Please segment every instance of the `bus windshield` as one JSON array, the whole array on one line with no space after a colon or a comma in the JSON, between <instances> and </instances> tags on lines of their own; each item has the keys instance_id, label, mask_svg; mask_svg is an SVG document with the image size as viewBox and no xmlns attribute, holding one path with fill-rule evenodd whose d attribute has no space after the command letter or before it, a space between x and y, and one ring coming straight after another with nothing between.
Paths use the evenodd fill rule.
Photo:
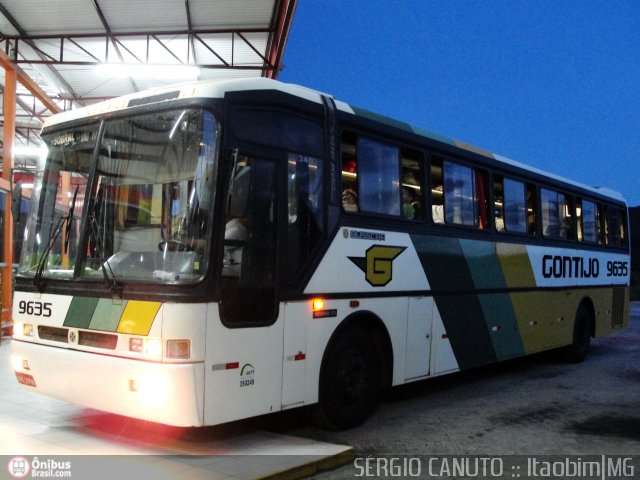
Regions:
<instances>
[{"instance_id":1,"label":"bus windshield","mask_svg":"<svg viewBox=\"0 0 640 480\"><path fill-rule=\"evenodd\" d=\"M46 278L65 280L105 280L114 288L122 281L165 283L195 282L204 275L208 262L208 243L211 227L210 215L215 195L215 155L217 127L213 114L197 109L183 109L109 120L99 124L42 134L48 148L46 163L36 183L19 273L26 276L33 276L36 283Z\"/></svg>"}]
</instances>

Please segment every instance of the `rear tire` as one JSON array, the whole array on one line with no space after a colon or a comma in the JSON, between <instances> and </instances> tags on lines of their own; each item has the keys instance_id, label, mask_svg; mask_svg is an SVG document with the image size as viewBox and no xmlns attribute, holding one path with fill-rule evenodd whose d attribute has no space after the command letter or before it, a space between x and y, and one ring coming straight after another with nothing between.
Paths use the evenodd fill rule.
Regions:
<instances>
[{"instance_id":1,"label":"rear tire","mask_svg":"<svg viewBox=\"0 0 640 480\"><path fill-rule=\"evenodd\" d=\"M375 343L369 334L360 329L350 329L341 333L328 347L321 367L319 389L319 401L311 411L313 421L320 427L333 430L345 430L362 424L375 410L379 396L381 376L380 362L375 349Z\"/></svg>"},{"instance_id":2,"label":"rear tire","mask_svg":"<svg viewBox=\"0 0 640 480\"><path fill-rule=\"evenodd\" d=\"M577 311L574 324L573 339L573 343L564 349L563 354L565 361L573 363L579 363L585 360L589 350L592 328L592 317L589 309L585 304L581 304Z\"/></svg>"}]
</instances>

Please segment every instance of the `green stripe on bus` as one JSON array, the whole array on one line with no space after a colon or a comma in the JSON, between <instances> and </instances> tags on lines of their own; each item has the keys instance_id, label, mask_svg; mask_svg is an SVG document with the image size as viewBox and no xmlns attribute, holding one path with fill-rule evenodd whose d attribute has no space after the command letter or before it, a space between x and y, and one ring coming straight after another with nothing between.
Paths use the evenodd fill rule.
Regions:
<instances>
[{"instance_id":1,"label":"green stripe on bus","mask_svg":"<svg viewBox=\"0 0 640 480\"><path fill-rule=\"evenodd\" d=\"M465 291L471 293L475 288L472 275L459 240L454 238L414 235L412 239L432 290L436 292L434 299L439 311L457 362L461 369L483 365L496 361L496 356L478 295L447 295L446 292Z\"/></svg>"},{"instance_id":2,"label":"green stripe on bus","mask_svg":"<svg viewBox=\"0 0 640 480\"><path fill-rule=\"evenodd\" d=\"M516 317L510 297L506 292L501 294L481 294L479 299L486 323L486 327L491 339L494 351L498 360L502 360L522 355L524 350ZM471 273L476 290L489 289L506 289L507 285L494 243L485 241L469 240L461 239L460 244Z\"/></svg>"},{"instance_id":3,"label":"green stripe on bus","mask_svg":"<svg viewBox=\"0 0 640 480\"><path fill-rule=\"evenodd\" d=\"M98 298L82 297L75 296L72 300L63 324L64 327L83 328L88 328L95 310L98 303Z\"/></svg>"},{"instance_id":4,"label":"green stripe on bus","mask_svg":"<svg viewBox=\"0 0 640 480\"><path fill-rule=\"evenodd\" d=\"M464 149L473 153L476 153L489 158L495 158L493 154L488 151L470 144L456 140L454 140L454 144L458 147Z\"/></svg>"},{"instance_id":5,"label":"green stripe on bus","mask_svg":"<svg viewBox=\"0 0 640 480\"><path fill-rule=\"evenodd\" d=\"M412 126L409 124L368 110L350 105L350 106L356 115L364 117L393 127L408 131L413 131Z\"/></svg>"},{"instance_id":6,"label":"green stripe on bus","mask_svg":"<svg viewBox=\"0 0 640 480\"><path fill-rule=\"evenodd\" d=\"M497 359L491 338L487 330L481 305L477 295L446 295L440 296L436 295L434 299L440 313L452 348L460 369L466 369L489 364L495 362Z\"/></svg>"},{"instance_id":7,"label":"green stripe on bus","mask_svg":"<svg viewBox=\"0 0 640 480\"><path fill-rule=\"evenodd\" d=\"M454 146L458 145L462 145L462 148L476 152L482 153L490 158L494 158L492 153L464 144L446 136L421 128L412 125L356 106L350 105L355 114L384 124L390 126L414 133L440 142Z\"/></svg>"},{"instance_id":8,"label":"green stripe on bus","mask_svg":"<svg viewBox=\"0 0 640 480\"><path fill-rule=\"evenodd\" d=\"M100 299L98 303L90 323L89 328L93 330L98 330L102 331L115 332L123 312L127 304L127 301L121 301L115 302L111 299Z\"/></svg>"},{"instance_id":9,"label":"green stripe on bus","mask_svg":"<svg viewBox=\"0 0 640 480\"><path fill-rule=\"evenodd\" d=\"M505 360L523 355L525 351L522 340L520 330L510 296L509 294L486 294L480 296L480 301L485 317L491 319L488 325L493 347L498 360Z\"/></svg>"}]
</instances>

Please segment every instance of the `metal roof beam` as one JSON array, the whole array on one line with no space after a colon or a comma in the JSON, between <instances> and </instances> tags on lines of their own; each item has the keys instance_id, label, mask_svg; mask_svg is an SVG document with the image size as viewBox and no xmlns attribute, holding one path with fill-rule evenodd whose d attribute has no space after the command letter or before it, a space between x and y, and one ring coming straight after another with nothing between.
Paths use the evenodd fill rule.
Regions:
<instances>
[{"instance_id":1,"label":"metal roof beam","mask_svg":"<svg viewBox=\"0 0 640 480\"><path fill-rule=\"evenodd\" d=\"M110 40L113 45L116 52L121 62L124 63L124 58L119 48L118 43L113 35L110 27L97 1L98 0L92 0L93 5L96 12ZM132 77L129 77L129 80L135 92L140 91ZM106 44L107 49L105 53L107 60L108 58L108 47L109 43Z\"/></svg>"},{"instance_id":2,"label":"metal roof beam","mask_svg":"<svg viewBox=\"0 0 640 480\"><path fill-rule=\"evenodd\" d=\"M223 63L226 68L231 68L232 65L230 64L215 51L202 39L200 38L198 34L193 34L193 38L197 39L200 44L210 52Z\"/></svg>"},{"instance_id":3,"label":"metal roof beam","mask_svg":"<svg viewBox=\"0 0 640 480\"><path fill-rule=\"evenodd\" d=\"M197 63L195 47L193 36L189 36L188 41L188 48L187 63L190 63L190 54L193 59L193 63ZM185 0L185 11L187 22L188 31L192 31L193 29L191 18L190 6L189 5L189 0Z\"/></svg>"},{"instance_id":4,"label":"metal roof beam","mask_svg":"<svg viewBox=\"0 0 640 480\"><path fill-rule=\"evenodd\" d=\"M267 49L268 61L265 66L270 68L265 68L263 75L269 78L276 78L283 67L282 63L284 52L291 26L293 17L297 6L297 0L280 0L278 9L274 9L274 17L270 23L276 27L270 35Z\"/></svg>"},{"instance_id":5,"label":"metal roof beam","mask_svg":"<svg viewBox=\"0 0 640 480\"><path fill-rule=\"evenodd\" d=\"M145 63L126 47L126 41L131 38L146 39L146 54L144 58L148 59L151 52L151 46L154 44L165 50L180 63L188 63L205 68L220 68L219 64L212 67L208 64L188 62L190 58L195 58L195 45L196 41L214 55L227 68L233 67L235 63L235 50L232 48L230 61L218 54L212 46L216 41L204 39L204 35L217 35L230 34L232 44L237 36L256 54L255 65L246 65L252 70L258 70L271 71L280 69L264 53L249 41L246 35L256 33L268 34L273 53L268 54L280 62L282 50L282 32L276 35L273 29L250 29L215 29L142 32L75 34L46 35L25 37L15 36L3 36L7 52L10 46L16 48L21 57L16 60L16 64L75 65L95 65L107 62L109 45L114 45L121 61L125 62L120 47L125 49L130 56L141 63ZM27 52L20 51L20 42L28 39L31 43L58 41L60 45L58 56L54 60L49 53L48 60L36 55L31 55ZM82 45L82 41L96 39L105 42L105 58L98 58ZM187 40L188 48L184 55L177 53L166 44L161 37L181 37ZM65 51L67 44L71 44L82 51L87 56L87 60L66 60ZM285 11L291 13L290 9Z\"/></svg>"},{"instance_id":6,"label":"metal roof beam","mask_svg":"<svg viewBox=\"0 0 640 480\"><path fill-rule=\"evenodd\" d=\"M20 107L23 110L28 113L30 118L36 118L42 123L45 121L42 115L37 113L35 103L36 98L37 97L33 96L33 105L28 105L25 101L20 98L26 96L23 94L18 94L16 97L16 102ZM4 95L4 87L0 84L0 93ZM15 116L19 117L22 116L18 114Z\"/></svg>"},{"instance_id":7,"label":"metal roof beam","mask_svg":"<svg viewBox=\"0 0 640 480\"><path fill-rule=\"evenodd\" d=\"M0 67L7 69L15 70L18 82L22 84L26 88L50 111L53 113L57 113L61 111L60 107L46 94L36 82L32 79L2 51L0 51Z\"/></svg>"},{"instance_id":8,"label":"metal roof beam","mask_svg":"<svg viewBox=\"0 0 640 480\"><path fill-rule=\"evenodd\" d=\"M152 38L165 50L177 61L181 64L184 64L184 62L169 48L155 35L151 35ZM189 49L187 47L187 53Z\"/></svg>"},{"instance_id":9,"label":"metal roof beam","mask_svg":"<svg viewBox=\"0 0 640 480\"><path fill-rule=\"evenodd\" d=\"M0 12L20 35L20 37L16 38L15 49L16 51L13 60L17 65L18 49L18 38L20 38L35 51L41 55L42 54L40 50L35 44L36 43L29 40L27 33L1 2L0 3ZM56 81L60 82L60 85L70 94L75 97L77 96L73 89L57 71L53 67L48 67L51 72L55 77ZM9 36L4 36L7 40L7 44L6 53L10 52L9 45Z\"/></svg>"}]
</instances>

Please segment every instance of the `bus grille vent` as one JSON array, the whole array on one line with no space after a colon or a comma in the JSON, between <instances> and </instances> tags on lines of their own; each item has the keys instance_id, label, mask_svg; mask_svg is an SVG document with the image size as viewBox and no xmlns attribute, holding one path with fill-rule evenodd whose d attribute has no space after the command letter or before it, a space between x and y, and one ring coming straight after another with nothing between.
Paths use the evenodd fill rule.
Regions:
<instances>
[{"instance_id":1,"label":"bus grille vent","mask_svg":"<svg viewBox=\"0 0 640 480\"><path fill-rule=\"evenodd\" d=\"M612 328L622 327L624 323L625 297L625 288L613 288L612 312L611 323Z\"/></svg>"},{"instance_id":2,"label":"bus grille vent","mask_svg":"<svg viewBox=\"0 0 640 480\"><path fill-rule=\"evenodd\" d=\"M78 345L114 350L117 346L118 336L116 335L90 331L78 331ZM38 326L38 334L41 339L58 342L68 343L68 329L48 326Z\"/></svg>"},{"instance_id":3,"label":"bus grille vent","mask_svg":"<svg viewBox=\"0 0 640 480\"><path fill-rule=\"evenodd\" d=\"M80 331L78 343L81 345L114 350L117 344L118 336L114 335L96 332L84 331Z\"/></svg>"},{"instance_id":4,"label":"bus grille vent","mask_svg":"<svg viewBox=\"0 0 640 480\"><path fill-rule=\"evenodd\" d=\"M38 326L38 334L41 339L59 342L68 343L68 329L64 328L60 328L47 326Z\"/></svg>"}]
</instances>

